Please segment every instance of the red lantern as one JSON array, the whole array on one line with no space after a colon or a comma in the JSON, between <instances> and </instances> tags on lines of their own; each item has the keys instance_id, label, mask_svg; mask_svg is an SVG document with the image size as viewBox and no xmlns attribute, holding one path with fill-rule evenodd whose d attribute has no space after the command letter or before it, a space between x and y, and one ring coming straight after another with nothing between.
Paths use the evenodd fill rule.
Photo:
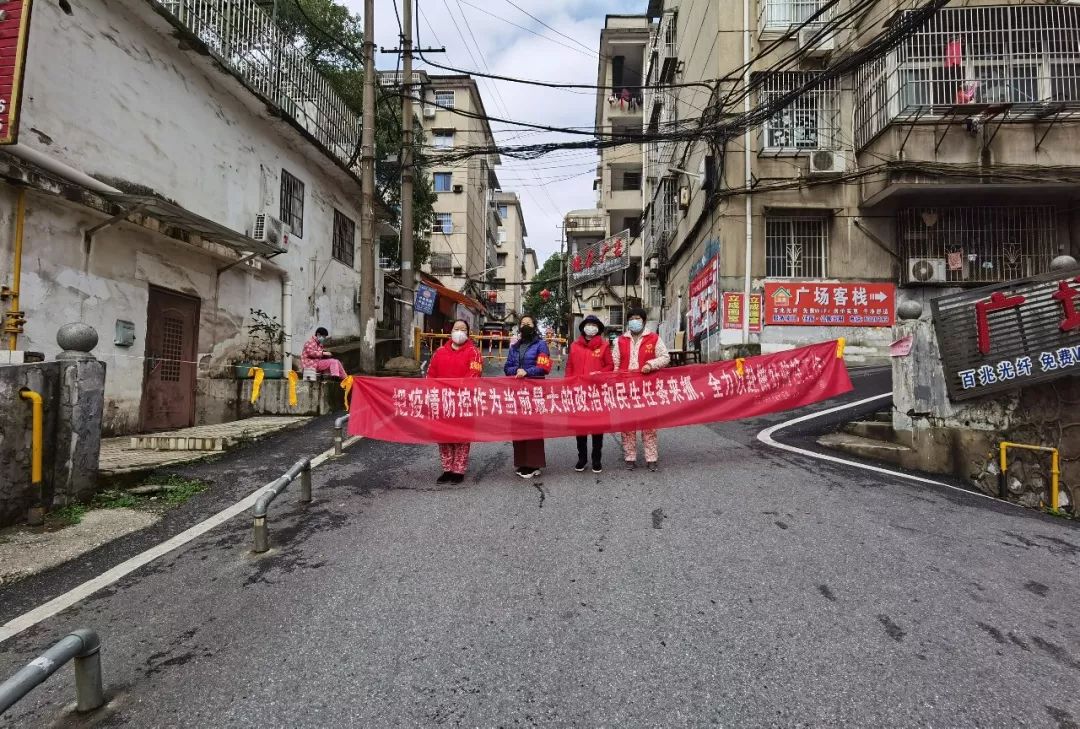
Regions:
<instances>
[{"instance_id":1,"label":"red lantern","mask_svg":"<svg viewBox=\"0 0 1080 729\"><path fill-rule=\"evenodd\" d=\"M547 302L551 297L551 292L545 288L539 294L543 301Z\"/></svg>"},{"instance_id":2,"label":"red lantern","mask_svg":"<svg viewBox=\"0 0 1080 729\"><path fill-rule=\"evenodd\" d=\"M710 312L714 312L717 311L718 307L717 300L715 299L711 299L709 303L709 308Z\"/></svg>"},{"instance_id":3,"label":"red lantern","mask_svg":"<svg viewBox=\"0 0 1080 729\"><path fill-rule=\"evenodd\" d=\"M487 293L489 303L497 303L497 291L492 290Z\"/></svg>"}]
</instances>

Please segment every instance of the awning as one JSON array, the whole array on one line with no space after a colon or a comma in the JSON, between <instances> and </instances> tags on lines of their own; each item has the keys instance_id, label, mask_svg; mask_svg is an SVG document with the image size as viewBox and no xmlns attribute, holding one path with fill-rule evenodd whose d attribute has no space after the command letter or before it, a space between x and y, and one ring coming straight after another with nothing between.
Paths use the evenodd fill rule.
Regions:
<instances>
[{"instance_id":1,"label":"awning","mask_svg":"<svg viewBox=\"0 0 1080 729\"><path fill-rule=\"evenodd\" d=\"M478 313L484 313L485 309L481 303L460 292L451 289L440 284L426 276L422 276L423 283L434 289L439 296L450 300L460 304Z\"/></svg>"},{"instance_id":2,"label":"awning","mask_svg":"<svg viewBox=\"0 0 1080 729\"><path fill-rule=\"evenodd\" d=\"M153 196L122 193L105 193L101 196L118 205L130 214L138 213L152 217L164 223L196 234L204 239L236 250L243 253L252 253L264 255L273 255L284 253L285 249L269 243L259 241L194 213L180 206Z\"/></svg>"}]
</instances>

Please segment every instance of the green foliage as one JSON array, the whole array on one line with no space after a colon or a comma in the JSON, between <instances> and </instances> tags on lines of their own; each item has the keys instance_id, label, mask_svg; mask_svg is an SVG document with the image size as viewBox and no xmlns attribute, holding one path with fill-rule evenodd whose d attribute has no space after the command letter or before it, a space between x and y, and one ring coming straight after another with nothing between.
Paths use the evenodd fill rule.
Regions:
<instances>
[{"instance_id":1,"label":"green foliage","mask_svg":"<svg viewBox=\"0 0 1080 729\"><path fill-rule=\"evenodd\" d=\"M362 18L334 0L277 0L279 24L294 46L300 48L355 114L361 115L363 107ZM377 85L376 114L376 186L387 206L396 216L390 223L397 225L400 219L400 155L402 146L401 97L391 89ZM413 199L414 221L415 268L428 261L430 249L429 232L435 199L428 163L422 154L424 140L422 130L416 124L413 144L416 167ZM381 255L399 263L400 243L395 239L386 239L381 245ZM272 6L271 0L264 0L264 7L269 11Z\"/></svg>"},{"instance_id":2,"label":"green foliage","mask_svg":"<svg viewBox=\"0 0 1080 729\"><path fill-rule=\"evenodd\" d=\"M71 504L51 512L48 516L48 521L59 526L74 526L81 522L87 511L87 507L80 504Z\"/></svg>"},{"instance_id":3,"label":"green foliage","mask_svg":"<svg viewBox=\"0 0 1080 729\"><path fill-rule=\"evenodd\" d=\"M538 320L556 328L559 333L565 334L569 325L570 304L564 282L565 271L562 254L553 254L543 265L536 275L524 301L524 313L532 315ZM552 294L546 303L540 295L545 288Z\"/></svg>"},{"instance_id":4,"label":"green foliage","mask_svg":"<svg viewBox=\"0 0 1080 729\"><path fill-rule=\"evenodd\" d=\"M252 322L248 327L249 337L249 344L245 351L246 356L255 361L273 361L277 359L278 348L284 343L284 328L275 316L270 315L260 309L249 309Z\"/></svg>"},{"instance_id":5,"label":"green foliage","mask_svg":"<svg viewBox=\"0 0 1080 729\"><path fill-rule=\"evenodd\" d=\"M136 508L145 502L146 498L132 494L128 492L120 490L105 490L95 495L93 502L94 508L109 509Z\"/></svg>"}]
</instances>

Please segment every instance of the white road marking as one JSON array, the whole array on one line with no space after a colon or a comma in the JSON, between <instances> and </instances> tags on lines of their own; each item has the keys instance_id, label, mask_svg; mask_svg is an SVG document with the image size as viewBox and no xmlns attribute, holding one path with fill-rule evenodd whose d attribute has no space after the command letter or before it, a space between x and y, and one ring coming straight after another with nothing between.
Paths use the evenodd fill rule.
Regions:
<instances>
[{"instance_id":1,"label":"white road marking","mask_svg":"<svg viewBox=\"0 0 1080 729\"><path fill-rule=\"evenodd\" d=\"M772 438L773 434L796 424L891 397L892 391L885 393L798 417L763 430L757 434L757 440L772 447L817 459L920 483L947 488L972 496L978 496L1002 504L1008 504L1021 508L1018 504L977 492L965 489L943 482L903 472L870 465L777 442Z\"/></svg>"},{"instance_id":2,"label":"white road marking","mask_svg":"<svg viewBox=\"0 0 1080 729\"><path fill-rule=\"evenodd\" d=\"M263 484L253 493L231 506L169 539L123 562L61 595L17 617L0 627L0 644L5 641L87 598L94 593L116 582L129 574L164 555L186 544L246 511L253 506L265 489ZM312 459L312 468L317 467L333 456L335 450L331 448ZM346 439L343 443L343 448L348 448L363 439L359 435Z\"/></svg>"}]
</instances>

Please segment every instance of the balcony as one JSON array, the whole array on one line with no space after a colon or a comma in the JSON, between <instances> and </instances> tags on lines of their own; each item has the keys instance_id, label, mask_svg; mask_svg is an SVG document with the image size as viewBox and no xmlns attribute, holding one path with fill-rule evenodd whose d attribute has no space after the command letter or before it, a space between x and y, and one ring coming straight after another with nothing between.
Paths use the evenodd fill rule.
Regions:
<instances>
[{"instance_id":1,"label":"balcony","mask_svg":"<svg viewBox=\"0 0 1080 729\"><path fill-rule=\"evenodd\" d=\"M1075 42L1080 32L1080 7L1073 5L1020 5L942 9L891 53L861 67L856 74L855 141L858 149L864 148L892 124L960 122L977 115L992 115L996 123L1050 121L1080 117L1080 49Z\"/></svg>"},{"instance_id":2,"label":"balcony","mask_svg":"<svg viewBox=\"0 0 1080 729\"><path fill-rule=\"evenodd\" d=\"M828 22L832 17L835 6L822 11L822 6L827 4L819 0L761 0L759 7L758 28L761 33L785 33L796 27L803 25L811 21L816 24Z\"/></svg>"},{"instance_id":3,"label":"balcony","mask_svg":"<svg viewBox=\"0 0 1080 729\"><path fill-rule=\"evenodd\" d=\"M652 203L647 211L643 228L644 247L645 247L644 259L647 260L664 250L667 244L673 237L677 224L676 179L669 177L665 177L660 180Z\"/></svg>"},{"instance_id":4,"label":"balcony","mask_svg":"<svg viewBox=\"0 0 1080 729\"><path fill-rule=\"evenodd\" d=\"M568 215L565 220L564 226L567 230L567 235L581 236L594 235L598 234L602 236L606 235L606 217L598 211L593 215Z\"/></svg>"},{"instance_id":5,"label":"balcony","mask_svg":"<svg viewBox=\"0 0 1080 729\"><path fill-rule=\"evenodd\" d=\"M360 138L360 119L307 59L301 50L290 44L268 14L253 0L150 0L173 25L189 33L204 45L212 57L239 78L251 91L288 117L305 130L341 164L351 166Z\"/></svg>"},{"instance_id":6,"label":"balcony","mask_svg":"<svg viewBox=\"0 0 1080 729\"><path fill-rule=\"evenodd\" d=\"M787 104L776 108L761 128L759 148L761 154L796 154L817 149L835 149L839 147L840 132L839 105L839 85L837 80L818 82L819 73L782 72L758 76L755 81L761 106L776 104L793 92L814 84Z\"/></svg>"}]
</instances>

